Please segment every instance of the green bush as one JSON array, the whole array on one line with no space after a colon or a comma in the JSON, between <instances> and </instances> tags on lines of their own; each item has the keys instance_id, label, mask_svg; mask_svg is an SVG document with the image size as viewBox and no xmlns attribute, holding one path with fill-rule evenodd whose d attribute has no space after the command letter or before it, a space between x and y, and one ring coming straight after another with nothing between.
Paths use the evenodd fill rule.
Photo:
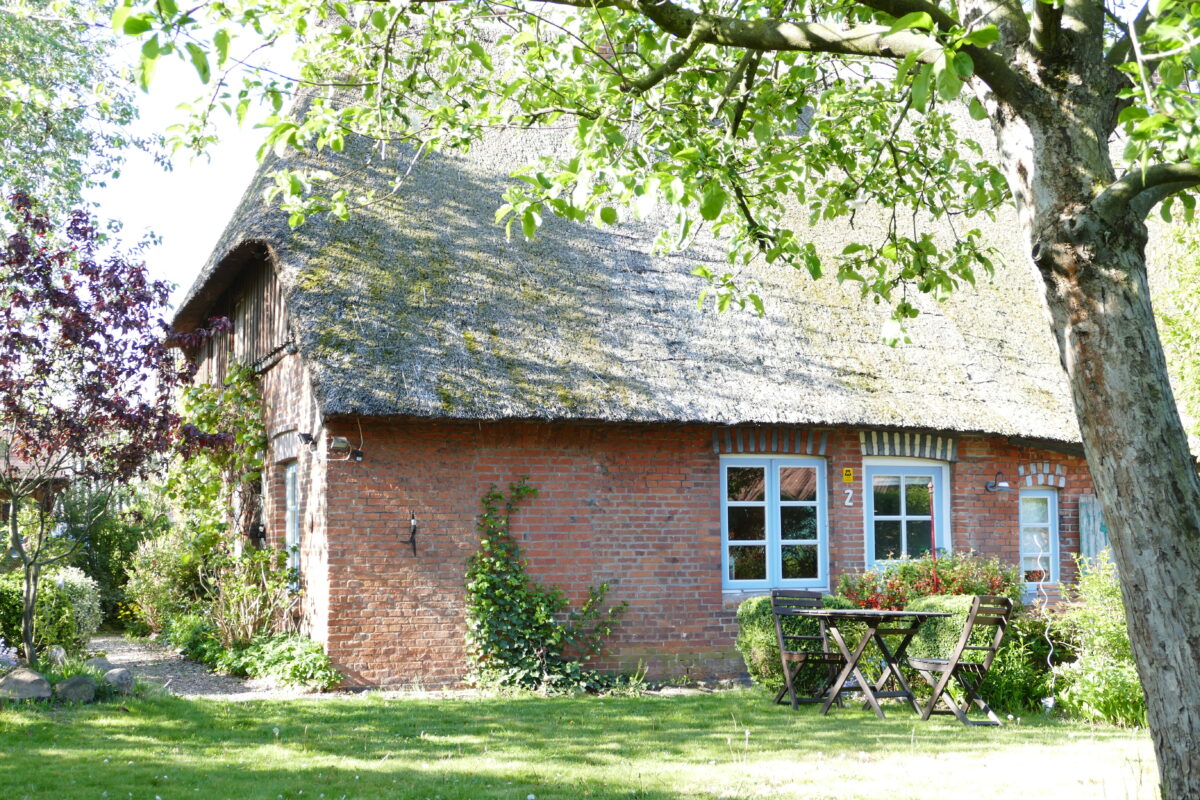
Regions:
<instances>
[{"instance_id":1,"label":"green bush","mask_svg":"<svg viewBox=\"0 0 1200 800\"><path fill-rule=\"evenodd\" d=\"M751 678L755 684L776 691L785 684L771 606L770 596L763 595L749 598L740 604L737 611L738 631L736 646L742 655ZM785 633L795 635L817 635L819 631L819 621L810 618L793 617L782 620ZM854 608L852 604L843 598L827 595L821 599L825 608ZM805 670L800 673L801 681L805 680L804 676L817 674L817 670ZM850 631L843 631L850 646L858 637L852 637Z\"/></svg>"},{"instance_id":2,"label":"green bush","mask_svg":"<svg viewBox=\"0 0 1200 800\"><path fill-rule=\"evenodd\" d=\"M1060 666L1056 671L1058 682L1056 695L1059 708L1068 715L1085 721L1105 723L1126 727L1144 727L1148 724L1144 693L1133 661L1111 657L1102 653L1088 653L1082 654L1075 662Z\"/></svg>"},{"instance_id":3,"label":"green bush","mask_svg":"<svg viewBox=\"0 0 1200 800\"><path fill-rule=\"evenodd\" d=\"M1018 601L1025 586L1017 568L969 551L944 551L935 559L928 554L916 559L903 558L888 562L878 569L857 573L844 573L840 578L837 594L850 600L856 607L879 609L901 609L917 598L934 595L1002 595Z\"/></svg>"},{"instance_id":4,"label":"green bush","mask_svg":"<svg viewBox=\"0 0 1200 800\"><path fill-rule=\"evenodd\" d=\"M200 576L201 557L195 551L189 538L180 531L172 530L158 537L142 541L138 546L131 560L125 592L132 618L126 620L135 627L142 626L149 633L160 633L171 618L190 612L203 592Z\"/></svg>"},{"instance_id":5,"label":"green bush","mask_svg":"<svg viewBox=\"0 0 1200 800\"><path fill-rule=\"evenodd\" d=\"M1043 699L1051 695L1052 665L1070 656L1070 648L1053 631L1050 615L1043 611L1018 609L1010 619L1006 633L981 691L982 695L995 709L1018 714L1039 710ZM908 605L908 610L950 613L951 617L930 619L924 622L908 648L909 657L947 658L959 642L974 596L932 596L917 599ZM995 629L985 628L976 631L970 644L987 645ZM979 651L965 651L964 658L969 661L982 661L983 653ZM914 674L911 684L920 694L925 692L925 682Z\"/></svg>"},{"instance_id":6,"label":"green bush","mask_svg":"<svg viewBox=\"0 0 1200 800\"><path fill-rule=\"evenodd\" d=\"M1137 675L1124 614L1121 590L1115 567L1106 549L1094 559L1078 558L1079 579L1074 592L1074 603L1062 616L1062 628L1072 640L1078 653L1078 661L1056 668L1058 705L1066 714L1085 720L1124 726L1144 726L1147 720L1144 693Z\"/></svg>"},{"instance_id":7,"label":"green bush","mask_svg":"<svg viewBox=\"0 0 1200 800\"><path fill-rule=\"evenodd\" d=\"M62 499L60 519L62 537L73 544L74 550L67 563L80 569L98 583L103 621L119 624L118 609L126 599L124 590L130 560L140 542L164 531L167 523L165 511L155 506L151 498L139 495L134 489L124 488L116 498L107 493L96 493L83 486L67 492Z\"/></svg>"},{"instance_id":8,"label":"green bush","mask_svg":"<svg viewBox=\"0 0 1200 800\"><path fill-rule=\"evenodd\" d=\"M98 590L94 581L75 568L63 568L42 574L38 584L38 597L35 609L34 644L39 652L57 644L70 653L79 652L86 647L99 625L100 617ZM15 645L22 641L22 618L24 606L24 579L21 570L0 576L0 638Z\"/></svg>"}]
</instances>

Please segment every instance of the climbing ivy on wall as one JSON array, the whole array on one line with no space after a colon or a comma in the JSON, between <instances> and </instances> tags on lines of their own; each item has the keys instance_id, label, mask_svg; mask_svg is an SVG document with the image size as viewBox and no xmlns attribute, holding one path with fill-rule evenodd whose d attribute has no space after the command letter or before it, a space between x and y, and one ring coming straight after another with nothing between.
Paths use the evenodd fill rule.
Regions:
<instances>
[{"instance_id":1,"label":"climbing ivy on wall","mask_svg":"<svg viewBox=\"0 0 1200 800\"><path fill-rule=\"evenodd\" d=\"M467 646L471 680L478 685L516 687L546 691L602 688L613 681L584 667L587 661L602 651L605 639L611 635L627 603L604 608L608 584L588 588L588 598L578 610L571 610L565 594L558 588L545 586L530 578L509 524L522 500L537 496L537 489L522 479L510 484L507 496L493 485L482 497L482 511L476 523L481 536L479 549L469 562L466 577Z\"/></svg>"}]
</instances>

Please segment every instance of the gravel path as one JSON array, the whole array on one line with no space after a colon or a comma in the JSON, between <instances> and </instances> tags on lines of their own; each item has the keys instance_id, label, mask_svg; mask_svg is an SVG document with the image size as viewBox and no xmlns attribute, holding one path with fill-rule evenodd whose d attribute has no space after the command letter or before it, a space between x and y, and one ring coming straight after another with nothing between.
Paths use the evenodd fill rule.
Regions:
<instances>
[{"instance_id":1,"label":"gravel path","mask_svg":"<svg viewBox=\"0 0 1200 800\"><path fill-rule=\"evenodd\" d=\"M115 666L128 668L137 677L160 685L173 694L189 697L220 698L234 700L280 698L299 696L304 693L295 689L277 689L252 680L247 680L211 673L202 665L184 658L165 644L146 640L135 640L116 635L102 635L93 637L90 650L105 652L107 660Z\"/></svg>"}]
</instances>

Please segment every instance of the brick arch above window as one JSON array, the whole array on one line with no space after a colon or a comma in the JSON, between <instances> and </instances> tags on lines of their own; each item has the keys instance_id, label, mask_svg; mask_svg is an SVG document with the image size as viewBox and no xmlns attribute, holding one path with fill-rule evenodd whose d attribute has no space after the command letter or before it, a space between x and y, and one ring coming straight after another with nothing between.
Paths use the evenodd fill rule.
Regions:
<instances>
[{"instance_id":1,"label":"brick arch above window","mask_svg":"<svg viewBox=\"0 0 1200 800\"><path fill-rule=\"evenodd\" d=\"M1063 465L1050 462L1042 461L1018 465L1018 482L1027 487L1044 486L1062 488L1066 488L1066 469Z\"/></svg>"},{"instance_id":2,"label":"brick arch above window","mask_svg":"<svg viewBox=\"0 0 1200 800\"><path fill-rule=\"evenodd\" d=\"M823 429L781 426L742 425L717 427L712 430L714 452L721 455L738 454L784 454L825 456L827 450L829 431Z\"/></svg>"},{"instance_id":3,"label":"brick arch above window","mask_svg":"<svg viewBox=\"0 0 1200 800\"><path fill-rule=\"evenodd\" d=\"M951 435L939 434L869 430L858 431L862 456L883 456L921 458L944 461L955 461L957 453L957 438Z\"/></svg>"}]
</instances>

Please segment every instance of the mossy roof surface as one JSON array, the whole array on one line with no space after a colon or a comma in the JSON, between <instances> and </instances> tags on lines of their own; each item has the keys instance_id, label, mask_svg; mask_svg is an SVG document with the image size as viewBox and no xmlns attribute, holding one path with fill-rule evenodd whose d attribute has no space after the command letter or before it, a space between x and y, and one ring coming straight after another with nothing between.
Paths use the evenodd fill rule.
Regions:
<instances>
[{"instance_id":1,"label":"mossy roof surface","mask_svg":"<svg viewBox=\"0 0 1200 800\"><path fill-rule=\"evenodd\" d=\"M411 155L391 149L385 159L358 142L343 152L290 163L347 173L384 196L343 222L321 216L289 231L284 213L260 200L270 162L260 172L177 317L182 327L203 317L210 298L232 279L229 255L248 241L269 245L301 349L325 414L420 417L884 426L978 432L1070 442L1079 440L1066 385L1033 276L1024 258L1015 219L1006 211L985 232L1009 263L942 303L919 297L920 316L909 325L910 343L890 348L879 337L890 310L862 300L856 286L760 263L744 272L761 283L766 316L696 308L703 281L690 273L701 262L722 273L728 269L722 245L703 238L686 253L655 254L652 223L628 223L602 230L550 217L532 243L492 223L511 170L556 147L557 135L538 131L495 133L468 153L431 154L412 163ZM833 255L873 226L869 214L859 214L856 231L839 221L812 230L821 251Z\"/></svg>"}]
</instances>

